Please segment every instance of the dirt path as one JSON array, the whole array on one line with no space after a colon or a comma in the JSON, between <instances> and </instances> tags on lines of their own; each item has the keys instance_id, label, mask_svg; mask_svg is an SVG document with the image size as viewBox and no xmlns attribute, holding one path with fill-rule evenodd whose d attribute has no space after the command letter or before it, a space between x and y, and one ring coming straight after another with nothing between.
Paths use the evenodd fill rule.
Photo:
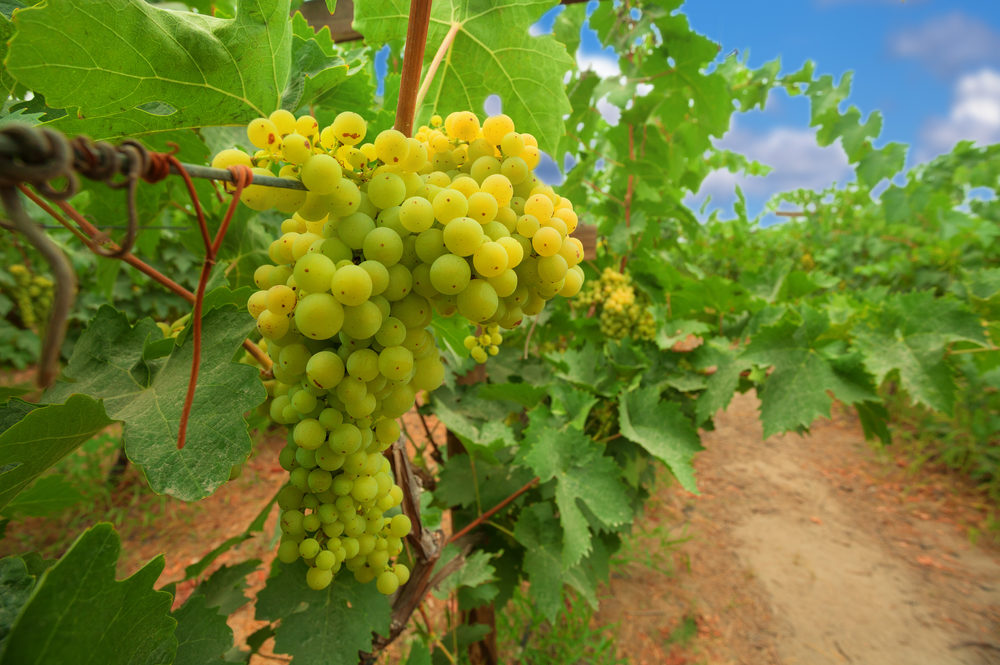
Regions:
<instances>
[{"instance_id":1,"label":"dirt path","mask_svg":"<svg viewBox=\"0 0 1000 665\"><path fill-rule=\"evenodd\" d=\"M971 515L960 494L930 482L918 487L874 456L853 419L845 416L818 423L808 438L788 434L763 441L754 396L739 396L704 439L706 450L698 458L699 498L669 487L661 491L647 513L647 532L668 529L671 538L691 538L663 560L666 570L652 573L639 557L616 573L597 620L620 623L618 644L621 654L638 664L732 663L798 665L983 665L1000 662L1000 548L984 545L973 548L957 523ZM650 555L663 546L663 537L640 537L640 549ZM683 631L686 624L698 636L690 640Z\"/></svg>"}]
</instances>

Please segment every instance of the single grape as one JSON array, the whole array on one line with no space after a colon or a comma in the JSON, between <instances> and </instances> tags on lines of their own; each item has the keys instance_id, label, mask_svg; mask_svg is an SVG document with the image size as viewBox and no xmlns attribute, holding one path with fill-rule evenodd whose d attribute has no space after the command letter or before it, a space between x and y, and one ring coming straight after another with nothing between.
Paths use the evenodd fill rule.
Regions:
<instances>
[{"instance_id":1,"label":"single grape","mask_svg":"<svg viewBox=\"0 0 1000 665\"><path fill-rule=\"evenodd\" d=\"M453 295L460 293L467 287L471 278L471 270L466 260L451 253L442 255L435 259L430 269L430 277L432 285L442 294Z\"/></svg>"},{"instance_id":2,"label":"single grape","mask_svg":"<svg viewBox=\"0 0 1000 665\"><path fill-rule=\"evenodd\" d=\"M486 240L480 224L474 219L467 217L460 217L450 221L445 227L443 237L445 247L455 255L463 257L471 256Z\"/></svg>"},{"instance_id":3,"label":"single grape","mask_svg":"<svg viewBox=\"0 0 1000 665\"><path fill-rule=\"evenodd\" d=\"M307 337L318 340L328 339L340 331L345 321L345 311L340 302L329 293L313 293L305 296L298 304L295 309L295 323L298 330Z\"/></svg>"},{"instance_id":4,"label":"single grape","mask_svg":"<svg viewBox=\"0 0 1000 665\"><path fill-rule=\"evenodd\" d=\"M333 295L341 304L349 306L357 306L368 301L372 292L372 281L367 271L359 266L349 265L337 270L333 275L330 285L330 289Z\"/></svg>"},{"instance_id":5,"label":"single grape","mask_svg":"<svg viewBox=\"0 0 1000 665\"><path fill-rule=\"evenodd\" d=\"M304 161L301 173L302 182L309 191L321 194L332 194L337 187L342 177L342 169L339 163L332 157L326 154L313 154Z\"/></svg>"},{"instance_id":6,"label":"single grape","mask_svg":"<svg viewBox=\"0 0 1000 665\"><path fill-rule=\"evenodd\" d=\"M297 261L294 268L294 275L297 286L307 292L323 292L329 288L335 272L334 262L328 257L321 253L308 253Z\"/></svg>"}]
</instances>

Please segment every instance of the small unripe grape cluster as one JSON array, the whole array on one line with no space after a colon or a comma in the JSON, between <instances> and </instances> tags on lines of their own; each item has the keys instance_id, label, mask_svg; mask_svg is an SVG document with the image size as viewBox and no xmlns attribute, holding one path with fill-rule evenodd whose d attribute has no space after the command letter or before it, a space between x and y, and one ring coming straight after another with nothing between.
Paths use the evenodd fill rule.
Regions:
<instances>
[{"instance_id":1,"label":"small unripe grape cluster","mask_svg":"<svg viewBox=\"0 0 1000 665\"><path fill-rule=\"evenodd\" d=\"M629 276L610 268L605 268L598 283L589 283L582 291L577 300L583 306L596 305L599 310L599 320L602 333L609 338L616 339L627 338L653 340L656 335L656 322L643 294L636 292Z\"/></svg>"},{"instance_id":2,"label":"small unripe grape cluster","mask_svg":"<svg viewBox=\"0 0 1000 665\"><path fill-rule=\"evenodd\" d=\"M479 363L485 363L490 355L497 355L499 352L499 346L504 341L498 325L494 324L485 328L480 334L466 336L463 341L465 348L469 350L472 358Z\"/></svg>"},{"instance_id":3,"label":"small unripe grape cluster","mask_svg":"<svg viewBox=\"0 0 1000 665\"><path fill-rule=\"evenodd\" d=\"M24 328L35 330L47 320L49 311L52 305L54 284L50 278L39 275L33 275L26 265L20 264L13 264L8 269L12 283L5 285L0 282L0 290L9 294L11 300L16 304L19 317Z\"/></svg>"},{"instance_id":4,"label":"small unripe grape cluster","mask_svg":"<svg viewBox=\"0 0 1000 665\"><path fill-rule=\"evenodd\" d=\"M282 540L278 554L282 561L306 560L310 587L326 588L342 566L389 595L409 578L408 568L393 561L410 529L409 519L394 512L403 500L384 453L400 435L396 419L413 407L417 391L432 391L443 383L445 369L429 326L434 310L446 317L457 314L488 330L469 351L482 363L501 341L500 328L513 328L556 295L574 296L583 285L582 244L569 235L579 222L571 204L533 176L539 153L533 136L516 133L508 116L489 117L482 125L473 113L457 113L420 128L413 139L388 129L366 143L367 125L359 115L345 111L322 130L313 118L279 111L248 124L248 139L259 149L253 156L233 148L215 155L213 167L245 164L258 172L301 180L307 192L250 185L240 198L253 209L272 207L291 214L267 252L272 262L258 267L253 278L259 289L247 302L274 366L268 411L272 421L290 426L289 440L279 459L291 479L280 495Z\"/></svg>"}]
</instances>

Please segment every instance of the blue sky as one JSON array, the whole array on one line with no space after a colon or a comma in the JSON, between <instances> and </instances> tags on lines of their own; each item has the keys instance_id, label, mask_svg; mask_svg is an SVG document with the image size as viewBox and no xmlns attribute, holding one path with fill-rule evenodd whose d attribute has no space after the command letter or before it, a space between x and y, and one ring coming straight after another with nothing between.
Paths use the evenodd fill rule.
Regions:
<instances>
[{"instance_id":1,"label":"blue sky","mask_svg":"<svg viewBox=\"0 0 1000 665\"><path fill-rule=\"evenodd\" d=\"M795 71L809 58L817 64L817 72L838 76L850 70L854 73L852 92L847 103L857 105L864 115L880 109L884 122L880 142L897 141L910 145L908 166L949 150L957 140L972 139L984 143L1000 142L1000 0L691 0L682 7L694 29L721 44L721 54L749 52L751 67L780 57L785 71ZM710 194L714 207L729 208L737 182L745 189L751 214L759 213L772 193L798 187L819 188L853 178L839 144L823 149L815 145L814 130L808 127L808 100L774 93L765 111L736 115L727 135L717 143L775 167L767 178L745 178L722 172L711 175L691 204L698 205ZM602 55L595 35L586 33L577 59L602 72L613 73L614 65Z\"/></svg>"}]
</instances>

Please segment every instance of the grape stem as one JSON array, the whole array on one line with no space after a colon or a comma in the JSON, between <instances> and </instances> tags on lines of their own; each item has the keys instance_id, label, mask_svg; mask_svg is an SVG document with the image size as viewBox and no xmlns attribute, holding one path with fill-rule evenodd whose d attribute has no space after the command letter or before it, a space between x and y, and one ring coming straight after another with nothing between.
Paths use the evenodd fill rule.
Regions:
<instances>
[{"instance_id":1,"label":"grape stem","mask_svg":"<svg viewBox=\"0 0 1000 665\"><path fill-rule=\"evenodd\" d=\"M434 56L418 92L416 100L416 109L421 106L439 67L441 62L449 51L452 44L458 32L463 25L458 22L453 23Z\"/></svg>"},{"instance_id":2,"label":"grape stem","mask_svg":"<svg viewBox=\"0 0 1000 665\"><path fill-rule=\"evenodd\" d=\"M22 184L18 186L24 194L60 224L82 240L91 249L102 233L69 204L64 201L54 202L77 224L78 228L72 225L43 199ZM194 302L196 295L140 259L130 252L118 258L190 303ZM273 364L267 354L250 340L244 340L243 348L254 357L266 373Z\"/></svg>"},{"instance_id":3,"label":"grape stem","mask_svg":"<svg viewBox=\"0 0 1000 665\"><path fill-rule=\"evenodd\" d=\"M409 18L401 76L400 88L394 128L408 137L412 134L415 113L423 97L418 97L418 89L423 63L431 10L431 0L411 0Z\"/></svg>"},{"instance_id":4,"label":"grape stem","mask_svg":"<svg viewBox=\"0 0 1000 665\"><path fill-rule=\"evenodd\" d=\"M487 520L521 495L539 483L540 479L537 476L492 508L478 517L448 539L449 544L454 542L468 533L473 529L487 521Z\"/></svg>"}]
</instances>

